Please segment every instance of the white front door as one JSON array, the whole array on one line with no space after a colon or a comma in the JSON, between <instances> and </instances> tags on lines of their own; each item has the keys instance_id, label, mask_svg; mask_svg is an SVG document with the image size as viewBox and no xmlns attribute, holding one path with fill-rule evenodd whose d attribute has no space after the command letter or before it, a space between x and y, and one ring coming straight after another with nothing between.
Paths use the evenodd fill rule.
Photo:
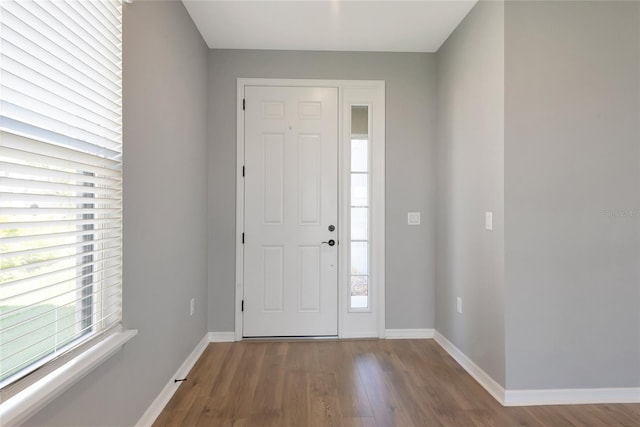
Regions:
<instances>
[{"instance_id":1,"label":"white front door","mask_svg":"<svg viewBox=\"0 0 640 427\"><path fill-rule=\"evenodd\" d=\"M246 86L244 94L245 103L244 132L245 173L244 184L244 258L243 337L278 336L337 336L338 246L338 89L318 87L274 87Z\"/></svg>"}]
</instances>

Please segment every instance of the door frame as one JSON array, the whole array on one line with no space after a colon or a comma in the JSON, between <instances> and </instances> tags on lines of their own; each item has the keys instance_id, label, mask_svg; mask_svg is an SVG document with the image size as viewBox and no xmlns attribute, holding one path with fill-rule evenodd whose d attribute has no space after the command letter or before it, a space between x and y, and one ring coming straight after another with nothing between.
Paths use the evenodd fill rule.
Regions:
<instances>
[{"instance_id":1,"label":"door frame","mask_svg":"<svg viewBox=\"0 0 640 427\"><path fill-rule=\"evenodd\" d=\"M237 154L236 177L236 261L235 294L235 341L243 340L243 327L242 304L244 289L244 254L243 247L244 217L244 128L245 120L243 110L244 90L246 86L330 87L338 89L338 216L339 220L338 241L349 242L348 227L343 226L348 215L348 205L345 195L346 183L350 173L349 164L343 161L348 131L345 127L345 121L350 121L347 109L348 104L354 100L353 96L346 96L350 90L356 92L368 89L374 94L373 99L368 99L362 102L374 108L370 120L372 129L371 148L371 183L372 211L370 231L371 247L370 271L372 304L369 314L373 313L376 320L375 331L371 329L363 333L357 321L352 320L354 313L348 311L347 298L348 289L346 267L348 261L345 250L339 251L338 264L338 338L349 338L372 337L372 333L384 339L385 329L385 81L375 80L329 80L305 79L238 78L236 114L237 121L236 142Z\"/></svg>"}]
</instances>

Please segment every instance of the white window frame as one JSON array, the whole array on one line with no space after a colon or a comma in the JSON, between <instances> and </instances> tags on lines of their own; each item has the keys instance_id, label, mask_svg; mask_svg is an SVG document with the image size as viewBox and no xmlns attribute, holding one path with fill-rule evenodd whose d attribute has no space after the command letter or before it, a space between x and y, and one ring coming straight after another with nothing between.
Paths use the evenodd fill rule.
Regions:
<instances>
[{"instance_id":1,"label":"white window frame","mask_svg":"<svg viewBox=\"0 0 640 427\"><path fill-rule=\"evenodd\" d=\"M7 426L20 425L55 398L118 351L131 339L137 334L137 330L124 330L121 324L94 333L91 337L80 338L68 347L68 351L33 364L36 369L30 371L23 376L8 384L0 392L0 425ZM59 22L72 19L66 12L53 12ZM101 312L92 312L92 324L105 321ZM93 22L100 22L99 12L91 12L89 20ZM103 300L97 302L98 310L102 310ZM108 19L113 23L112 19L103 14L102 17ZM54 44L60 41L49 38ZM121 32L111 34L121 37ZM120 81L116 82L110 81L115 85L120 85ZM117 93L121 91L121 86L117 90L111 93ZM24 21L31 25L36 21ZM101 294L97 294L94 298L99 299ZM99 250L95 256L99 256ZM69 120L64 123L69 124Z\"/></svg>"},{"instance_id":2,"label":"white window frame","mask_svg":"<svg viewBox=\"0 0 640 427\"><path fill-rule=\"evenodd\" d=\"M244 223L244 181L243 177L244 155L244 122L243 103L245 86L304 87L332 87L338 89L339 175L339 217L338 238L340 242L350 242L350 232L348 222L350 205L349 198L350 171L349 154L344 152L350 150L351 105L370 105L370 165L371 171L370 236L370 282L369 286L370 310L349 310L348 296L350 291L347 267L349 263L347 250L339 250L338 279L338 338L385 337L385 118L385 81L294 79L237 78L237 127L236 204L236 246L235 317L235 341L243 340L243 314L241 309L244 290L244 262L242 238Z\"/></svg>"},{"instance_id":3,"label":"white window frame","mask_svg":"<svg viewBox=\"0 0 640 427\"><path fill-rule=\"evenodd\" d=\"M5 401L0 406L0 419L3 427L19 426L58 396L117 352L130 340L137 334L138 330L124 330L119 328L109 333L97 342L93 341L91 346L70 358L59 358L60 364L56 364L54 369L34 381L33 374L17 382L18 384L24 380L29 380L30 384L25 388Z\"/></svg>"},{"instance_id":4,"label":"white window frame","mask_svg":"<svg viewBox=\"0 0 640 427\"><path fill-rule=\"evenodd\" d=\"M385 113L384 82L362 82L362 85L349 85L343 89L340 99L342 124L341 133L341 182L340 186L341 216L341 223L348 225L341 228L341 241L350 242L350 177L351 171L350 162L351 140L351 106L367 106L369 119L369 182L370 186L369 219L369 307L365 309L350 309L350 273L347 267L350 263L348 250L343 250L340 254L342 293L340 312L342 316L341 338L365 338L374 336L377 327L377 337L385 338L385 178Z\"/></svg>"}]
</instances>

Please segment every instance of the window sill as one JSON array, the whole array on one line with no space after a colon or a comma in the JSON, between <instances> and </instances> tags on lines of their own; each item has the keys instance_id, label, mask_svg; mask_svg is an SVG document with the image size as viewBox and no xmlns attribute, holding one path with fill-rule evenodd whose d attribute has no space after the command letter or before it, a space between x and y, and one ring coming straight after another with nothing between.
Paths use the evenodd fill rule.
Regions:
<instances>
[{"instance_id":1,"label":"window sill","mask_svg":"<svg viewBox=\"0 0 640 427\"><path fill-rule=\"evenodd\" d=\"M102 340L41 379L0 404L0 418L2 426L7 427L19 425L25 421L80 379L86 375L117 352L131 339L137 334L137 330L121 330L108 335Z\"/></svg>"}]
</instances>

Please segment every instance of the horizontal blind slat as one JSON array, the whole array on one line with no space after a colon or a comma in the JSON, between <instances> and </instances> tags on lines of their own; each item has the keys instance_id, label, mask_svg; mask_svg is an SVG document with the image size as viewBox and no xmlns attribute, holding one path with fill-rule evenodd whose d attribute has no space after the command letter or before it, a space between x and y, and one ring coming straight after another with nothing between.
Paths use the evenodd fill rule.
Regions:
<instances>
[{"instance_id":1,"label":"horizontal blind slat","mask_svg":"<svg viewBox=\"0 0 640 427\"><path fill-rule=\"evenodd\" d=\"M82 266L73 266L58 270L37 275L22 279L14 280L5 283L2 285L6 288L12 287L14 290L20 286L23 286L35 280L42 280L49 279L57 275L61 275L82 268ZM80 279L98 272L119 269L119 265L114 265L112 266L105 266L104 268L96 269L90 273L79 274L74 278ZM101 264L112 263L117 263L121 261L121 254L106 258L101 259ZM72 278L68 280L74 280Z\"/></svg>"},{"instance_id":2,"label":"horizontal blind slat","mask_svg":"<svg viewBox=\"0 0 640 427\"><path fill-rule=\"evenodd\" d=\"M14 236L5 236L2 238L3 244L23 243L27 243L39 240L44 240L48 239L51 240L74 236L78 238L84 236L93 235L98 231L103 234L110 233L117 233L120 229L120 227L115 227L111 228L105 228L98 230L87 230L75 231L57 232L35 233L30 235Z\"/></svg>"},{"instance_id":3,"label":"horizontal blind slat","mask_svg":"<svg viewBox=\"0 0 640 427\"><path fill-rule=\"evenodd\" d=\"M71 10L63 7L56 2L44 2L49 8L50 13L56 16L77 33L82 35L83 38L97 48L103 48L109 51L116 59L114 62L121 60L121 38L116 36L105 36L102 32L96 31L91 31L92 28L83 23L75 10Z\"/></svg>"},{"instance_id":4,"label":"horizontal blind slat","mask_svg":"<svg viewBox=\"0 0 640 427\"><path fill-rule=\"evenodd\" d=\"M67 171L62 171L17 163L11 163L0 160L0 176L11 176L20 178L31 177L35 180L47 180L51 182L53 180L59 182L63 180L73 183L83 182L114 189L121 188L121 181L111 177L100 177L93 175L76 173Z\"/></svg>"},{"instance_id":5,"label":"horizontal blind slat","mask_svg":"<svg viewBox=\"0 0 640 427\"><path fill-rule=\"evenodd\" d=\"M91 52L95 59L102 58L101 62L108 63L116 65L118 69L121 69L120 63L120 59L117 54L118 46L112 42L118 40L114 38L111 42L108 40L101 41L71 19L54 5L50 2L40 2L36 5L41 9L32 13L39 15L44 12L50 17L46 20L68 30L69 34L80 48L87 52Z\"/></svg>"},{"instance_id":6,"label":"horizontal blind slat","mask_svg":"<svg viewBox=\"0 0 640 427\"><path fill-rule=\"evenodd\" d=\"M94 83L91 79L72 69L68 65L49 53L40 49L37 45L33 44L25 45L28 43L16 36L7 37L10 30L3 28L3 36L0 40L3 47L3 54L28 67L37 70L43 70L50 77L63 84L72 88L77 92L89 97L107 108L117 112L121 107L121 99L112 92L100 85ZM41 50L40 55L29 55L30 50ZM121 89L117 90L120 94Z\"/></svg>"},{"instance_id":7,"label":"horizontal blind slat","mask_svg":"<svg viewBox=\"0 0 640 427\"><path fill-rule=\"evenodd\" d=\"M103 75L111 81L120 79L119 73L121 68L116 63L108 61L102 61L100 57L96 58L96 56L92 49L87 49L85 44L71 31L63 26L58 24L56 19L48 13L36 3L27 1L28 2L5 2L4 9L10 11L11 14L26 24L38 34L38 39L44 39L45 43L43 46L48 47L51 52L51 47L58 47L64 52L66 57L70 59L75 59L94 71Z\"/></svg>"},{"instance_id":8,"label":"horizontal blind slat","mask_svg":"<svg viewBox=\"0 0 640 427\"><path fill-rule=\"evenodd\" d=\"M17 45L23 45L35 57L44 62L48 62L87 85L94 88L106 96L111 93L121 90L121 81L111 81L72 56L61 47L47 42L47 40L34 30L30 28L22 26L17 18L5 10L3 14L3 28L2 39Z\"/></svg>"},{"instance_id":9,"label":"horizontal blind slat","mask_svg":"<svg viewBox=\"0 0 640 427\"><path fill-rule=\"evenodd\" d=\"M20 161L20 164L29 163L42 165L42 168L46 170L45 165L50 168L55 168L62 171L66 170L76 172L86 172L96 174L101 177L107 177L119 180L121 176L120 165L111 165L111 167L102 167L99 165L89 165L80 161L64 159L59 157L35 153L0 145L0 158L8 162L11 158L15 162Z\"/></svg>"},{"instance_id":10,"label":"horizontal blind slat","mask_svg":"<svg viewBox=\"0 0 640 427\"><path fill-rule=\"evenodd\" d=\"M120 250L120 246L114 246L101 249L93 250L44 260L26 264L19 265L2 269L0 272L0 278L4 275L13 273L16 274L42 267L54 265L58 265L66 261L73 260L78 258L111 253L114 254ZM99 262L99 260L92 260L90 261L79 263L78 261L75 266L83 266ZM91 241L87 241L86 246L91 246Z\"/></svg>"},{"instance_id":11,"label":"horizontal blind slat","mask_svg":"<svg viewBox=\"0 0 640 427\"><path fill-rule=\"evenodd\" d=\"M24 108L28 107L32 111L58 121L64 121L67 125L76 126L85 134L112 140L119 138L122 132L122 126L100 116L87 108L83 105L79 105L69 99L68 94L56 94L10 72L3 70L1 78L2 83L3 99L14 105L20 105ZM31 101L28 106L24 100L26 92L30 94Z\"/></svg>"},{"instance_id":12,"label":"horizontal blind slat","mask_svg":"<svg viewBox=\"0 0 640 427\"><path fill-rule=\"evenodd\" d=\"M118 271L107 276L105 272L112 272L116 269L109 270L105 269L98 272L87 273L86 275L64 280L38 287L37 290L29 290L4 298L0 298L1 305L18 305L10 301L19 300L27 296L34 297L32 305L40 305L47 301L66 295L69 291L49 296L49 293L56 292L55 288L65 286L73 282L76 282L96 275L100 275L100 280L118 281L122 281L122 274ZM18 307L2 313L0 318L5 317L20 310L24 310L25 306L18 306ZM92 282L73 290L76 292L81 291L86 287L96 285Z\"/></svg>"},{"instance_id":13,"label":"horizontal blind slat","mask_svg":"<svg viewBox=\"0 0 640 427\"><path fill-rule=\"evenodd\" d=\"M112 285L96 290L92 290L77 298L78 293L74 299L49 309L45 310L14 323L10 322L12 316L6 316L2 321L11 325L2 329L5 333L20 328L26 332L16 336L9 340L3 342L0 346L8 344L16 340L28 335L35 330L40 329L44 326L55 323L62 319L58 318L53 322L46 324L33 325L33 329L29 330L25 326L29 327L31 323L56 311L61 307L65 307L70 305L74 305L85 300L95 297L101 296L107 299L114 297L120 293L121 282L116 282ZM76 316L79 309L69 315ZM88 289L92 285L87 285L82 289ZM33 304L36 306L42 307L42 305ZM16 316L17 310L12 313ZM96 287L94 282L93 287Z\"/></svg>"},{"instance_id":14,"label":"horizontal blind slat","mask_svg":"<svg viewBox=\"0 0 640 427\"><path fill-rule=\"evenodd\" d=\"M108 225L117 226L122 221L121 217L104 217L102 218L76 219L74 220L39 220L20 222L0 222L0 230L12 229L13 230L22 230L30 228L45 228L52 229L57 227L62 228L66 226L99 225ZM87 231L98 231L102 228L95 228ZM0 251L0 252L5 253L7 252Z\"/></svg>"},{"instance_id":15,"label":"horizontal blind slat","mask_svg":"<svg viewBox=\"0 0 640 427\"><path fill-rule=\"evenodd\" d=\"M100 34L107 39L112 40L121 40L121 21L117 19L114 21L96 19L94 15L86 6L90 2L81 2L73 1L69 3L76 12L79 19L84 22L84 24L96 30L96 32Z\"/></svg>"},{"instance_id":16,"label":"horizontal blind slat","mask_svg":"<svg viewBox=\"0 0 640 427\"><path fill-rule=\"evenodd\" d=\"M113 197L114 198L100 197L64 196L45 194L29 194L9 192L0 192L0 208L7 202L27 202L31 203L36 202L44 203L91 204L99 204L107 206L114 206L120 203L121 198Z\"/></svg>"},{"instance_id":17,"label":"horizontal blind slat","mask_svg":"<svg viewBox=\"0 0 640 427\"><path fill-rule=\"evenodd\" d=\"M27 215L36 215L34 214L43 215L63 216L66 215L85 215L96 214L98 215L109 214L113 216L118 216L122 217L121 209L115 208L86 208L82 207L74 208L37 208L2 208L2 214L11 216L18 215L22 216Z\"/></svg>"},{"instance_id":18,"label":"horizontal blind slat","mask_svg":"<svg viewBox=\"0 0 640 427\"><path fill-rule=\"evenodd\" d=\"M101 270L97 272L92 272L85 275L71 278L38 287L36 290L28 290L18 293L13 294L9 297L4 297L0 298L0 302L4 305L12 305L11 300L18 300L28 295L39 296L39 294L46 294L53 291L54 288L64 286L70 283L79 281L95 275L100 275L102 280L112 280L121 281L123 275L118 271L105 277L105 272L113 271L114 269L109 270ZM34 299L33 304L40 304L50 299L55 298L62 294L56 294L54 297L37 300ZM0 317L5 317L18 310L23 309L20 306L19 308L3 312ZM93 282L73 290L75 291L81 291L85 286L94 285ZM43 291L48 291L45 293L41 292Z\"/></svg>"},{"instance_id":19,"label":"horizontal blind slat","mask_svg":"<svg viewBox=\"0 0 640 427\"><path fill-rule=\"evenodd\" d=\"M113 35L117 38L121 32L121 27L122 23L120 18L114 12L112 5L105 1L101 2L87 2L80 4L84 7L92 14L95 19L94 21L106 27L110 27ZM110 24L105 25L106 21Z\"/></svg>"},{"instance_id":20,"label":"horizontal blind slat","mask_svg":"<svg viewBox=\"0 0 640 427\"><path fill-rule=\"evenodd\" d=\"M29 190L43 192L48 191L52 192L82 194L86 195L91 194L98 195L104 197L112 197L118 194L122 191L119 187L113 187L73 184L20 178L6 177L0 176L0 191L20 191L25 193Z\"/></svg>"},{"instance_id":21,"label":"horizontal blind slat","mask_svg":"<svg viewBox=\"0 0 640 427\"><path fill-rule=\"evenodd\" d=\"M21 133L32 137L52 140L60 145L73 142L76 146L81 147L91 153L87 148L96 147L95 154L101 154L108 157L107 150L117 153L115 150L119 148L119 137L108 137L89 132L79 127L70 127L62 120L37 110L34 106L35 101L19 105L12 102L9 97L0 101L0 114L4 117L2 128L9 128L15 123L14 129ZM8 91L10 96L12 91Z\"/></svg>"},{"instance_id":22,"label":"horizontal blind slat","mask_svg":"<svg viewBox=\"0 0 640 427\"><path fill-rule=\"evenodd\" d=\"M108 237L106 238L98 238L91 240L82 240L77 242L45 246L39 246L35 248L21 249L17 249L3 248L0 254L7 260L18 257L23 257L27 255L42 254L52 254L57 252L80 248L88 245L88 242L95 244L105 245L105 247L111 247L115 245L120 245L119 240L115 238Z\"/></svg>"},{"instance_id":23,"label":"horizontal blind slat","mask_svg":"<svg viewBox=\"0 0 640 427\"><path fill-rule=\"evenodd\" d=\"M3 62L8 61L7 70L15 71L20 74L20 70L25 69L32 70L29 74L33 73L37 73L43 76L42 79L52 85L52 91L59 86L70 90L69 97L78 96L93 103L99 107L98 112L103 113L112 120L117 120L121 119L118 113L121 106L120 101L110 93L105 91L100 88L85 81L81 82L77 81L74 77L65 73L45 59L43 59L33 56L28 56L28 54L9 40L1 39L2 47L1 57Z\"/></svg>"},{"instance_id":24,"label":"horizontal blind slat","mask_svg":"<svg viewBox=\"0 0 640 427\"><path fill-rule=\"evenodd\" d=\"M96 120L101 120L105 122L110 123L112 128L122 128L122 122L121 118L114 109L116 108L110 101L100 97L96 93L90 92L88 88L81 91L71 87L68 76L54 75L45 67L41 67L37 69L32 68L33 65L18 61L12 57L8 55L11 51L8 52L5 43L0 59L4 72L12 74L30 82L42 90L50 93L54 96L66 99L69 103L74 104L86 110L86 114L90 115Z\"/></svg>"},{"instance_id":25,"label":"horizontal blind slat","mask_svg":"<svg viewBox=\"0 0 640 427\"><path fill-rule=\"evenodd\" d=\"M24 152L49 156L49 160L55 167L55 159L60 159L64 161L73 161L80 165L85 164L99 167L103 169L117 169L121 163L119 159L120 153L110 148L93 145L89 147L93 152L82 151L68 146L62 146L45 141L26 137L9 132L1 132L2 142L0 149L9 148L20 151L12 153L16 157L20 152ZM70 144L75 142L70 140ZM1 150L0 155L4 155Z\"/></svg>"}]
</instances>

